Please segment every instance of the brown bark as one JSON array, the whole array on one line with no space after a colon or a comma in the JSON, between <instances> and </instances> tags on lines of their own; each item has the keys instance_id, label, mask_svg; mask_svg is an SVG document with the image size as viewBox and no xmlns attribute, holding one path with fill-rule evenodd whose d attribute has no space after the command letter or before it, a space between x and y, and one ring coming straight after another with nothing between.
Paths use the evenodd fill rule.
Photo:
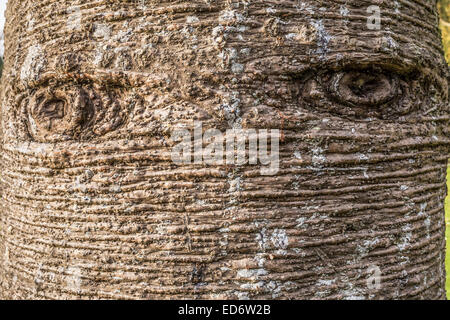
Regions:
<instances>
[{"instance_id":1,"label":"brown bark","mask_svg":"<svg viewBox=\"0 0 450 320\"><path fill-rule=\"evenodd\" d=\"M375 299L444 298L444 223L445 173L450 144L447 73L441 47L434 1L416 0L382 1L286 1L202 1L69 1L8 0L5 65L2 81L2 146L0 252L0 298L182 298ZM192 119L201 120L207 127L225 130L230 127L282 129L280 147L280 170L276 176L262 176L256 166L175 165L170 159L172 129L181 124L192 125ZM375 2L381 7L381 30L367 29L367 8ZM381 268L381 289L367 288L369 266Z\"/></svg>"}]
</instances>

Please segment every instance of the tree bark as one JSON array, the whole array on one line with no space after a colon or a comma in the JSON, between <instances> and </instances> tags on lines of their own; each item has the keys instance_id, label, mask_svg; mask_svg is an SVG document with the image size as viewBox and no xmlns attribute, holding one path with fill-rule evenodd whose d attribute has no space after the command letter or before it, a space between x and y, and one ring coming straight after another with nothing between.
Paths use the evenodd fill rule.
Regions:
<instances>
[{"instance_id":1,"label":"tree bark","mask_svg":"<svg viewBox=\"0 0 450 320\"><path fill-rule=\"evenodd\" d=\"M5 63L2 81L1 108L1 151L0 297L8 299L167 299L182 298L211 299L445 299L444 213L445 175L450 146L449 133L448 72L443 56L435 1L416 0L388 1L341 0L329 1L206 0L96 1L8 0ZM281 130L279 173L262 177L258 166L208 166L204 164L176 165L171 159L173 129L183 125L191 129L194 120L203 122L203 129L255 128ZM381 28L374 28L374 11L367 11L375 2L381 10Z\"/></svg>"}]
</instances>

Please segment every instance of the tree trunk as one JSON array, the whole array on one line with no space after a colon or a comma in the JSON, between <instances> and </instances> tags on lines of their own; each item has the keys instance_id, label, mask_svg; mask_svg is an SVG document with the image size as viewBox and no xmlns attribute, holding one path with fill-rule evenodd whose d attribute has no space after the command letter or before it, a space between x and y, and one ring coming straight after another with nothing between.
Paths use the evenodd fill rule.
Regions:
<instances>
[{"instance_id":1,"label":"tree trunk","mask_svg":"<svg viewBox=\"0 0 450 320\"><path fill-rule=\"evenodd\" d=\"M442 52L435 1L405 1L311 1L223 0L73 1L8 0L5 63L2 81L1 109L2 165L1 180L0 297L8 299L28 298L237 299L441 299L445 298L444 225L445 172L450 147L447 69ZM280 129L279 170L275 175L261 175L260 165L209 165L202 163L174 164L171 154L176 142L171 138L175 127L193 128L194 120L203 124L203 129ZM381 22L373 3L379 3Z\"/></svg>"}]
</instances>

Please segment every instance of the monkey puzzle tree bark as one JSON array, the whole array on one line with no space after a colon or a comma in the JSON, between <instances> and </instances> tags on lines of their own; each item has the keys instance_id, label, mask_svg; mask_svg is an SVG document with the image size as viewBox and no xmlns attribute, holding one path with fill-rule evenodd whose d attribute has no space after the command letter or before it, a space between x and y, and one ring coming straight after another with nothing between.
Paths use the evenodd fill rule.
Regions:
<instances>
[{"instance_id":1,"label":"monkey puzzle tree bark","mask_svg":"<svg viewBox=\"0 0 450 320\"><path fill-rule=\"evenodd\" d=\"M2 157L1 186L0 297L5 298L186 298L373 299L444 298L444 223L445 173L450 144L447 71L442 52L435 2L422 0L386 1L287 1L203 1L55 1L8 0L5 65L2 81L1 117ZM235 166L173 163L171 132L179 126L192 127L193 120L202 121L204 129L252 128L281 130L278 174L262 177L258 165ZM368 6L379 5L382 25L369 18Z\"/></svg>"}]
</instances>

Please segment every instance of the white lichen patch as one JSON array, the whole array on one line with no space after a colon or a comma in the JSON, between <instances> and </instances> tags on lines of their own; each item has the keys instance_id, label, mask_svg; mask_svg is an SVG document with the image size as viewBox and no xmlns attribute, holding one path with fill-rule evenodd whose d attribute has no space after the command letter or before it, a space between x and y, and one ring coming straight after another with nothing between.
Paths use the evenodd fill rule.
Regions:
<instances>
[{"instance_id":1,"label":"white lichen patch","mask_svg":"<svg viewBox=\"0 0 450 320\"><path fill-rule=\"evenodd\" d=\"M325 286L328 287L335 283L336 281L336 279L319 279L316 284L316 286L321 287Z\"/></svg>"},{"instance_id":2,"label":"white lichen patch","mask_svg":"<svg viewBox=\"0 0 450 320\"><path fill-rule=\"evenodd\" d=\"M402 228L403 234L400 240L400 243L397 245L400 251L403 251L408 248L411 244L412 234L411 229L412 231L412 227L409 223Z\"/></svg>"},{"instance_id":3,"label":"white lichen patch","mask_svg":"<svg viewBox=\"0 0 450 320\"><path fill-rule=\"evenodd\" d=\"M397 14L400 14L400 8L401 6L399 2L397 1L393 1L392 3L395 11L393 11Z\"/></svg>"},{"instance_id":4,"label":"white lichen patch","mask_svg":"<svg viewBox=\"0 0 450 320\"><path fill-rule=\"evenodd\" d=\"M265 251L266 250L268 246L269 240L266 233L266 229L265 228L261 228L263 229L256 235L256 239L255 239L259 246L261 250Z\"/></svg>"},{"instance_id":5,"label":"white lichen patch","mask_svg":"<svg viewBox=\"0 0 450 320\"><path fill-rule=\"evenodd\" d=\"M241 101L239 98L239 92L235 91L229 93L223 93L222 100L223 101L219 108L223 114L228 123L231 128L238 129L242 128L242 119L240 116L241 111L240 110L240 105Z\"/></svg>"},{"instance_id":6,"label":"white lichen patch","mask_svg":"<svg viewBox=\"0 0 450 320\"><path fill-rule=\"evenodd\" d=\"M254 279L260 276L266 275L267 273L267 271L261 268L259 269L244 269L238 270L237 274L237 278Z\"/></svg>"},{"instance_id":7,"label":"white lichen patch","mask_svg":"<svg viewBox=\"0 0 450 320\"><path fill-rule=\"evenodd\" d=\"M360 161L365 161L369 160L369 159L368 155L363 154L359 153L358 152L357 156Z\"/></svg>"},{"instance_id":8,"label":"white lichen patch","mask_svg":"<svg viewBox=\"0 0 450 320\"><path fill-rule=\"evenodd\" d=\"M103 38L103 40L109 40L111 36L111 30L108 25L102 24L96 24L95 27L95 31L93 35L94 37L99 38Z\"/></svg>"},{"instance_id":9,"label":"white lichen patch","mask_svg":"<svg viewBox=\"0 0 450 320\"><path fill-rule=\"evenodd\" d=\"M131 56L132 54L130 48L126 46L122 46L124 47L119 47L114 49L115 56L115 69L120 70L130 70L132 67L132 61Z\"/></svg>"},{"instance_id":10,"label":"white lichen patch","mask_svg":"<svg viewBox=\"0 0 450 320\"><path fill-rule=\"evenodd\" d=\"M344 296L345 294L344 300L366 300L364 295L363 295L357 290L346 290L348 291L344 291Z\"/></svg>"},{"instance_id":11,"label":"white lichen patch","mask_svg":"<svg viewBox=\"0 0 450 320\"><path fill-rule=\"evenodd\" d=\"M239 177L236 178L228 181L229 183L229 192L236 192L241 190L241 178Z\"/></svg>"},{"instance_id":12,"label":"white lichen patch","mask_svg":"<svg viewBox=\"0 0 450 320\"><path fill-rule=\"evenodd\" d=\"M247 292L236 292L236 296L238 297L238 300L250 300L250 299Z\"/></svg>"},{"instance_id":13,"label":"white lichen patch","mask_svg":"<svg viewBox=\"0 0 450 320\"><path fill-rule=\"evenodd\" d=\"M186 18L186 22L189 23L196 23L200 21L198 17L194 16L189 16Z\"/></svg>"},{"instance_id":14,"label":"white lichen patch","mask_svg":"<svg viewBox=\"0 0 450 320\"><path fill-rule=\"evenodd\" d=\"M431 222L431 218L429 217L427 217L424 222L424 224L426 228L427 231L426 236L428 240L431 236L430 231Z\"/></svg>"},{"instance_id":15,"label":"white lichen patch","mask_svg":"<svg viewBox=\"0 0 450 320\"><path fill-rule=\"evenodd\" d=\"M387 36L382 38L382 47L384 50L385 51L390 52L394 51L395 52L399 47L398 43L389 35Z\"/></svg>"},{"instance_id":16,"label":"white lichen patch","mask_svg":"<svg viewBox=\"0 0 450 320\"><path fill-rule=\"evenodd\" d=\"M244 66L241 64L237 63L233 63L231 69L234 74L239 74L243 72L244 70Z\"/></svg>"},{"instance_id":17,"label":"white lichen patch","mask_svg":"<svg viewBox=\"0 0 450 320\"><path fill-rule=\"evenodd\" d=\"M348 8L343 5L341 5L340 10L340 14L345 17L349 15L349 11Z\"/></svg>"},{"instance_id":18,"label":"white lichen patch","mask_svg":"<svg viewBox=\"0 0 450 320\"><path fill-rule=\"evenodd\" d=\"M280 249L287 249L287 248L289 244L289 239L287 235L285 230L279 229L275 229L272 234L270 239L274 247Z\"/></svg>"},{"instance_id":19,"label":"white lichen patch","mask_svg":"<svg viewBox=\"0 0 450 320\"><path fill-rule=\"evenodd\" d=\"M290 289L296 288L297 284L291 281L284 282L278 281L271 281L266 284L266 288L271 294L273 299L279 298L282 292L283 291L292 290Z\"/></svg>"},{"instance_id":20,"label":"white lichen patch","mask_svg":"<svg viewBox=\"0 0 450 320\"><path fill-rule=\"evenodd\" d=\"M121 31L116 35L111 38L112 41L124 43L130 41L130 40L133 35L134 34L132 29L130 27L129 29Z\"/></svg>"},{"instance_id":21,"label":"white lichen patch","mask_svg":"<svg viewBox=\"0 0 450 320\"><path fill-rule=\"evenodd\" d=\"M43 70L45 66L46 62L45 56L41 47L39 44L32 46L28 48L28 52L21 69L20 77L22 81L26 81L37 80L40 74Z\"/></svg>"},{"instance_id":22,"label":"white lichen patch","mask_svg":"<svg viewBox=\"0 0 450 320\"><path fill-rule=\"evenodd\" d=\"M331 37L326 30L322 20L315 20L311 21L311 26L315 29L316 33L317 48L316 53L320 55L324 55L329 51L328 46L329 43L331 39Z\"/></svg>"},{"instance_id":23,"label":"white lichen patch","mask_svg":"<svg viewBox=\"0 0 450 320\"><path fill-rule=\"evenodd\" d=\"M378 244L380 240L377 238L370 240L364 240L362 243L362 244L357 245L356 249L357 255L358 253L358 258L364 257L365 256Z\"/></svg>"},{"instance_id":24,"label":"white lichen patch","mask_svg":"<svg viewBox=\"0 0 450 320\"><path fill-rule=\"evenodd\" d=\"M310 14L311 14L311 15L315 13L314 7L304 2L302 2L301 1L300 6L297 7L299 11L305 11Z\"/></svg>"},{"instance_id":25,"label":"white lichen patch","mask_svg":"<svg viewBox=\"0 0 450 320\"><path fill-rule=\"evenodd\" d=\"M67 15L68 13L67 22L67 28L70 30L79 30L81 29L82 21L82 14L81 10L79 6L72 6L67 9Z\"/></svg>"},{"instance_id":26,"label":"white lichen patch","mask_svg":"<svg viewBox=\"0 0 450 320\"><path fill-rule=\"evenodd\" d=\"M221 25L217 26L212 29L211 35L213 39L213 42L217 43L221 43L223 40L223 39L222 35L224 31L224 27Z\"/></svg>"},{"instance_id":27,"label":"white lichen patch","mask_svg":"<svg viewBox=\"0 0 450 320\"><path fill-rule=\"evenodd\" d=\"M306 217L301 217L296 220L297 224L298 223L296 227L299 228L303 226L304 226L305 223L307 219Z\"/></svg>"},{"instance_id":28,"label":"white lichen patch","mask_svg":"<svg viewBox=\"0 0 450 320\"><path fill-rule=\"evenodd\" d=\"M420 209L417 215L420 216L426 215L426 211L425 211L428 205L429 204L425 202L420 204Z\"/></svg>"},{"instance_id":29,"label":"white lichen patch","mask_svg":"<svg viewBox=\"0 0 450 320\"><path fill-rule=\"evenodd\" d=\"M229 22L242 22L245 20L244 16L234 10L226 10L222 11L219 17L219 21L222 23Z\"/></svg>"},{"instance_id":30,"label":"white lichen patch","mask_svg":"<svg viewBox=\"0 0 450 320\"><path fill-rule=\"evenodd\" d=\"M324 154L324 150L322 148L318 147L311 150L313 154L312 158L312 162L314 166L322 167L323 165L326 161L327 160Z\"/></svg>"}]
</instances>

